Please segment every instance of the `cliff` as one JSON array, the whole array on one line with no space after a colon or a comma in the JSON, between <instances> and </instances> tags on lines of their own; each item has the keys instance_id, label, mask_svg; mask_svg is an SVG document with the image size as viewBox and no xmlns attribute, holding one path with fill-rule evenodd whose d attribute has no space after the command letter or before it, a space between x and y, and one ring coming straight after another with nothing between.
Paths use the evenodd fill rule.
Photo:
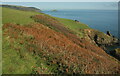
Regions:
<instances>
[{"instance_id":1,"label":"cliff","mask_svg":"<svg viewBox=\"0 0 120 76\"><path fill-rule=\"evenodd\" d=\"M103 45L105 49L105 46L116 45L120 44L119 43L118 44L119 40L113 36L109 33L110 34L106 33L106 34L102 32L92 29L85 29L84 31L87 39L90 40L91 40L92 43L96 44L100 47L103 47Z\"/></svg>"}]
</instances>

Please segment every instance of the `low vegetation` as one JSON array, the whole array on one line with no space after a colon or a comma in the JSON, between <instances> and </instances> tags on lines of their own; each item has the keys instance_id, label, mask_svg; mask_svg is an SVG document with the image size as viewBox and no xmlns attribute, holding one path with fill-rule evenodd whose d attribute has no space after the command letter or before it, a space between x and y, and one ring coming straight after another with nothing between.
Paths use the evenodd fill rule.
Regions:
<instances>
[{"instance_id":1,"label":"low vegetation","mask_svg":"<svg viewBox=\"0 0 120 76\"><path fill-rule=\"evenodd\" d=\"M3 16L2 14L3 22L3 46L2 50L3 54L3 73L6 74L21 74L19 73L26 74L66 74L64 73L71 74L75 73L84 74L113 74L120 73L120 66L117 60L114 58L110 56L103 50L97 46L91 43L84 38L84 34L83 30L88 29L90 28L84 24L75 22L73 20L57 18L46 15L45 14L31 11L24 11L7 8L3 8Z\"/></svg>"}]
</instances>

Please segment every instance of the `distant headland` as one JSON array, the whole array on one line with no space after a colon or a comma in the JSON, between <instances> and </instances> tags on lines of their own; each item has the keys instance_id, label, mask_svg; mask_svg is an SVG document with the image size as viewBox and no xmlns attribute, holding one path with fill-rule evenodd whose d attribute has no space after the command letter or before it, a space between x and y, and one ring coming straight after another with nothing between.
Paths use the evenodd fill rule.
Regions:
<instances>
[{"instance_id":1,"label":"distant headland","mask_svg":"<svg viewBox=\"0 0 120 76\"><path fill-rule=\"evenodd\" d=\"M55 12L58 10L54 9L51 11Z\"/></svg>"}]
</instances>

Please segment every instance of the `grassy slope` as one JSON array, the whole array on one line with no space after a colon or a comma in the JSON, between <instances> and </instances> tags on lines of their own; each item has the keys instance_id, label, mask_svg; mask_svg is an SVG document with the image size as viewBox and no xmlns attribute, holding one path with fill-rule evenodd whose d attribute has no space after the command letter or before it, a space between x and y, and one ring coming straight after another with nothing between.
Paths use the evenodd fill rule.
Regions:
<instances>
[{"instance_id":1,"label":"grassy slope","mask_svg":"<svg viewBox=\"0 0 120 76\"><path fill-rule=\"evenodd\" d=\"M6 8L2 8L3 17L2 15L3 19L3 24L6 23L12 23L23 24L27 24L33 22L35 21L31 19L30 16L38 14L41 14L37 12L23 11L17 10ZM1 7L0 6L0 8L1 8Z\"/></svg>"},{"instance_id":2,"label":"grassy slope","mask_svg":"<svg viewBox=\"0 0 120 76\"><path fill-rule=\"evenodd\" d=\"M19 42L21 39L21 38L19 39L14 39L13 37L14 41L13 42L9 41L11 40L9 36L7 35L5 36L4 34L3 41L3 45L4 43L3 48L3 54L2 52L3 57L2 62L3 60L3 66L2 64L3 68L3 73L8 74L28 74L32 73L33 74L37 72L34 71L36 66L37 67L45 68L50 69L45 71L41 70L39 70L43 73L51 73L51 70L49 70L53 68L46 65L47 62L45 60L44 62L42 58L37 55L32 54L34 53L27 52L30 50L26 49L30 47L24 47L29 45L27 41L24 39L27 37L31 37L27 35L23 36L21 36L24 43L22 46ZM18 48L20 48L20 53L18 50L17 52Z\"/></svg>"},{"instance_id":3,"label":"grassy slope","mask_svg":"<svg viewBox=\"0 0 120 76\"><path fill-rule=\"evenodd\" d=\"M11 73L12 74L19 73L17 74L21 73L24 74L28 74L32 72L31 68L32 70L32 66L36 66L35 62L36 64L36 61L32 55L27 52L25 53L24 51L24 54L26 54L26 61L25 59L21 59L20 56L17 51L13 48L12 49L10 45L12 44L8 42L8 40L5 41L3 41L4 45L3 46L3 73L7 74ZM20 46L16 44L16 47ZM3 40L5 40L4 38Z\"/></svg>"},{"instance_id":4,"label":"grassy slope","mask_svg":"<svg viewBox=\"0 0 120 76\"><path fill-rule=\"evenodd\" d=\"M79 22L76 22L73 20L68 19L60 18L55 17L55 18L66 26L71 29L74 30L84 29L89 28L87 25Z\"/></svg>"},{"instance_id":5,"label":"grassy slope","mask_svg":"<svg viewBox=\"0 0 120 76\"><path fill-rule=\"evenodd\" d=\"M20 47L20 46L21 45L17 44L17 40L15 40L15 43L9 43L9 39L6 38L8 38L7 36L5 37L4 35L3 40L3 44L4 42L3 49L3 65L4 63L3 68L4 66L3 71L3 73L26 73L24 74L34 72L30 69L32 69L32 66L37 66L42 63L45 65L47 62L40 61L39 64L35 64L38 62L39 58L38 56L34 56L28 52L27 51L24 55L26 56L27 60L21 59L19 53L17 53L15 49L10 47L10 45L16 45L16 47ZM43 14L42 13L34 12L30 12L17 10L6 8L2 8L2 12L3 14L2 16L3 24L8 23L24 24L34 23L33 22L35 21L29 17L31 17L31 16L39 14ZM63 24L65 24L68 28L72 29L72 30L77 32L78 33L79 31L75 29L80 28L82 29L83 27L82 28L81 24L79 24L71 20L67 19L55 18L59 20L57 21L63 22ZM22 49L25 50L25 49L26 48L21 46ZM70 27L73 25L74 25L74 27ZM48 67L51 69L52 69L52 67ZM66 25L71 25L69 26ZM35 58L37 57L38 59ZM49 17L51 17L50 15ZM24 71L23 69L24 67ZM78 26L75 26L76 25ZM86 25L85 26L86 28ZM7 47L9 48L6 48Z\"/></svg>"},{"instance_id":6,"label":"grassy slope","mask_svg":"<svg viewBox=\"0 0 120 76\"><path fill-rule=\"evenodd\" d=\"M84 30L82 29L90 29L88 26L82 23L78 22L76 22L73 20L61 18L53 17L49 15L44 15L46 14L42 15L38 15L31 17L37 22L43 24L55 30L60 32L61 30L62 34L64 31L64 35L66 30L66 32L69 31L69 32L72 31L72 33L73 33L80 37L84 37Z\"/></svg>"},{"instance_id":7,"label":"grassy slope","mask_svg":"<svg viewBox=\"0 0 120 76\"><path fill-rule=\"evenodd\" d=\"M20 45L19 43L19 39L15 39L14 42L14 43L9 42L10 38L9 40L9 36L4 36L3 39L3 44L4 42L3 49L3 65L4 63L3 68L4 66L3 71L3 73L28 73L35 72L31 70L32 68L32 66L37 66L44 68L48 68L47 72L46 70L45 72L43 70L43 74L44 73L48 73L49 70L49 74L50 73L53 71L51 70L55 68L55 66L51 67L50 65L50 67L46 66L47 62L43 61L41 61L43 60L39 58L41 57L32 54L26 51L29 51L26 48L26 47ZM35 21L30 18L33 15L42 14L40 13L34 12L30 12L15 10L7 8L3 8L3 24L8 23L26 24L33 22ZM80 33L82 32L79 32L79 29L89 28L89 27L83 24L74 22L73 20L59 18L55 18L59 21L65 25L67 25L65 26L79 34ZM17 48L20 47L22 52L23 52L25 53L20 53L16 52L16 50L14 49ZM25 60L24 58L20 58L21 55L25 56ZM15 47L15 48L13 48L11 48L11 45L15 45ZM40 66L40 64L44 64L42 65ZM27 45L29 44L24 44ZM23 69L24 67L24 71ZM4 30L3 31L4 33Z\"/></svg>"},{"instance_id":8,"label":"grassy slope","mask_svg":"<svg viewBox=\"0 0 120 76\"><path fill-rule=\"evenodd\" d=\"M67 19L54 17L56 18L56 19L62 23L68 28L73 31L76 32L79 37L83 37L84 35L84 34L81 29L87 29L91 27L89 27L85 24L79 22L79 23L74 21L74 20ZM80 30L81 30L81 31L80 32Z\"/></svg>"},{"instance_id":9,"label":"grassy slope","mask_svg":"<svg viewBox=\"0 0 120 76\"><path fill-rule=\"evenodd\" d=\"M22 6L10 5L0 5L0 7L10 8L13 9L25 11L34 11L38 12L42 10L39 9L34 7L26 7Z\"/></svg>"},{"instance_id":10,"label":"grassy slope","mask_svg":"<svg viewBox=\"0 0 120 76\"><path fill-rule=\"evenodd\" d=\"M4 13L2 17L3 17L3 24L6 23L12 23L23 24L27 24L33 22L35 21L29 17L31 17L31 16L39 14L43 14L41 13L36 12L24 11L17 10L6 8L2 8L2 12ZM72 30L77 32L78 34L80 32L79 29L83 29L90 28L88 26L82 23L77 23L73 20L61 18L53 17L55 18L62 23L67 27ZM48 16L47 14L46 16ZM49 17L51 17L50 15Z\"/></svg>"},{"instance_id":11,"label":"grassy slope","mask_svg":"<svg viewBox=\"0 0 120 76\"><path fill-rule=\"evenodd\" d=\"M31 16L39 14L43 14L41 13L36 12L24 11L11 9L3 7L2 10L3 14L4 12L3 17L3 24L6 23L11 23L22 24L26 24L36 22L34 20L30 18ZM83 37L83 35L84 35L82 31L78 31L81 29L83 29L90 28L88 26L82 23L78 23L73 20L61 18L53 17L56 19L60 22L62 23L68 28L76 33L79 37ZM47 14L46 16L48 16ZM51 17L50 15L49 17Z\"/></svg>"},{"instance_id":12,"label":"grassy slope","mask_svg":"<svg viewBox=\"0 0 120 76\"><path fill-rule=\"evenodd\" d=\"M6 38L4 35L3 40L3 45L4 43L2 51L3 53L2 52L3 57L2 62L3 60L3 73L9 74L9 73L13 74L13 73L17 74L15 73L19 74L20 73L27 74L33 72L31 69L32 69L32 66L36 66L40 65L42 63L44 64L43 67L45 67L44 65L47 63L43 61L38 62L40 63L40 64L36 64L38 61L39 59L40 61L39 57L35 56L31 56L33 55L28 52L25 53L27 60L25 60L21 59L19 53L17 53L15 49L10 47L10 45L16 45L16 47L21 47L23 50L24 52L25 48L24 46L20 46L19 43L17 46L17 40L16 38L15 43L9 43L9 39L7 40L5 39L9 37L6 36ZM2 8L2 12L3 14L2 16L3 24L8 23L24 24L32 23L35 21L30 18L32 15L41 14L41 13L36 12L32 12L28 11L30 12L25 11L21 11L7 8ZM24 71L23 69L24 67ZM44 73L46 73L45 71ZM4 30L3 31L4 33Z\"/></svg>"}]
</instances>

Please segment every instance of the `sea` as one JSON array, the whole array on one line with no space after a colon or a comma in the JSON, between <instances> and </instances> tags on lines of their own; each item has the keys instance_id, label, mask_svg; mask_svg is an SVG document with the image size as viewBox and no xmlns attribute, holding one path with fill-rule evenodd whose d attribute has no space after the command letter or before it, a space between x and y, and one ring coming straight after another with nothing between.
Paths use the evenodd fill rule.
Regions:
<instances>
[{"instance_id":1,"label":"sea","mask_svg":"<svg viewBox=\"0 0 120 76\"><path fill-rule=\"evenodd\" d=\"M114 36L118 38L118 10L82 10L78 9L80 10L59 10L55 11L47 10L42 11L42 12L50 15L56 17L64 18L68 19L77 20L83 23L88 25L88 26L92 28L100 31L106 33L106 31L110 31L110 33Z\"/></svg>"}]
</instances>

